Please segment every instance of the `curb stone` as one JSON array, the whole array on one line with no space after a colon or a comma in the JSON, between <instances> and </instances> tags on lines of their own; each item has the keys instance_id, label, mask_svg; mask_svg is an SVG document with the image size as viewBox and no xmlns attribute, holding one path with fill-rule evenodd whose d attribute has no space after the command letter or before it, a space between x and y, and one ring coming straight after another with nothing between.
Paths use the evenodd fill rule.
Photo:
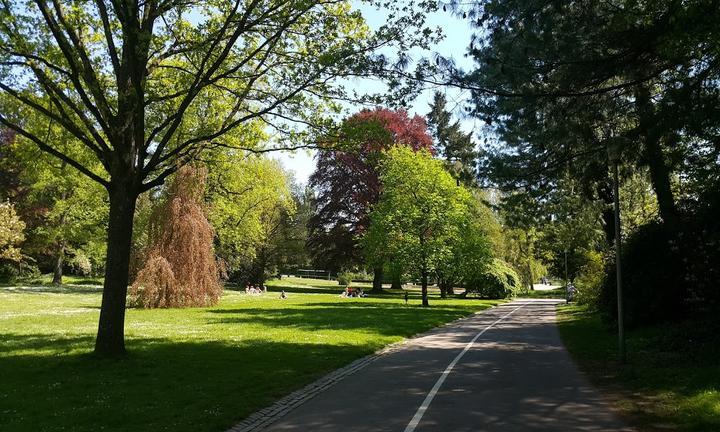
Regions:
<instances>
[{"instance_id":1,"label":"curb stone","mask_svg":"<svg viewBox=\"0 0 720 432\"><path fill-rule=\"evenodd\" d=\"M252 414L225 432L258 432L285 416L295 408L301 405L320 393L326 390L346 377L363 369L371 363L385 356L400 350L414 340L434 333L439 329L452 326L474 315L486 312L500 305L496 305L491 307L457 319L398 342L389 345L372 354L358 359L345 366L331 372L300 389L278 400L271 405Z\"/></svg>"}]
</instances>

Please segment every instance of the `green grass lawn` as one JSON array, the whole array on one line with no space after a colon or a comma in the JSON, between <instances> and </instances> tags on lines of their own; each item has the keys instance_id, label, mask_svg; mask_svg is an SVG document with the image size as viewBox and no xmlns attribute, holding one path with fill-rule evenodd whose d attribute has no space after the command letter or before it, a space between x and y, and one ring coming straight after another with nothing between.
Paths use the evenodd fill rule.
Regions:
<instances>
[{"instance_id":1,"label":"green grass lawn","mask_svg":"<svg viewBox=\"0 0 720 432\"><path fill-rule=\"evenodd\" d=\"M720 321L716 318L630 331L627 336L628 363L622 367L618 362L616 334L604 328L597 314L590 313L581 306L560 306L559 327L564 342L573 356L594 382L605 391L632 423L642 431L657 431L674 430L703 432L720 431Z\"/></svg>"},{"instance_id":2,"label":"green grass lawn","mask_svg":"<svg viewBox=\"0 0 720 432\"><path fill-rule=\"evenodd\" d=\"M548 290L529 290L518 297L525 298L537 298L560 299L564 299L566 295L565 288L559 288Z\"/></svg>"},{"instance_id":3,"label":"green grass lawn","mask_svg":"<svg viewBox=\"0 0 720 432\"><path fill-rule=\"evenodd\" d=\"M407 307L395 293L379 298L341 299L337 295L341 290L335 281L283 280L269 283L271 291L286 288L290 299L278 300L276 292L254 297L228 289L218 306L209 308L150 310L129 309L126 318L127 358L119 361L101 360L91 354L99 314L100 290L91 286L75 285L59 287L45 286L0 288L0 427L3 432L64 430L83 431L223 431L244 417L330 371L392 343L497 303L488 301L432 298L430 308L419 308L419 298L413 295Z\"/></svg>"}]
</instances>

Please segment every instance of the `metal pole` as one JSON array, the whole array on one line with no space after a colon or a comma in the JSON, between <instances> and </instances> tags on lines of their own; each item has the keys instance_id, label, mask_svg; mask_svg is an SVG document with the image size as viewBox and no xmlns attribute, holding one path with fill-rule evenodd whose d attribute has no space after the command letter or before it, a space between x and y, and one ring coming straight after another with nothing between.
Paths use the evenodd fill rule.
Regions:
<instances>
[{"instance_id":1,"label":"metal pole","mask_svg":"<svg viewBox=\"0 0 720 432\"><path fill-rule=\"evenodd\" d=\"M617 293L618 329L619 354L621 363L625 363L627 359L625 342L624 327L623 301L622 286L621 255L621 226L619 200L619 185L618 164L617 160L613 160L614 194L615 231L616 265Z\"/></svg>"},{"instance_id":2,"label":"metal pole","mask_svg":"<svg viewBox=\"0 0 720 432\"><path fill-rule=\"evenodd\" d=\"M569 281L568 274L568 270L567 249L565 249L564 252L565 270L565 287L567 288Z\"/></svg>"}]
</instances>

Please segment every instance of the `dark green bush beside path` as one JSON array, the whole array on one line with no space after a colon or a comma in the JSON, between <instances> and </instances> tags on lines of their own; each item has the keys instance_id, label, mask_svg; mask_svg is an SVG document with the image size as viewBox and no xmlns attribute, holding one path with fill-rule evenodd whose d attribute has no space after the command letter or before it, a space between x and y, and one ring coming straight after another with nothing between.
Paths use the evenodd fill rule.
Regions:
<instances>
[{"instance_id":1,"label":"dark green bush beside path","mask_svg":"<svg viewBox=\"0 0 720 432\"><path fill-rule=\"evenodd\" d=\"M720 319L707 319L634 330L627 334L628 363L622 366L618 363L616 334L603 326L599 316L580 306L571 305L559 307L559 327L562 338L569 351L592 381L601 388L627 417L628 422L638 427L639 431L682 431L705 432L720 430L720 332Z\"/></svg>"},{"instance_id":2,"label":"dark green bush beside path","mask_svg":"<svg viewBox=\"0 0 720 432\"><path fill-rule=\"evenodd\" d=\"M302 281L289 281L289 299L279 301L277 291L255 296L227 290L218 307L180 309L128 310L126 330L130 355L122 361L101 360L91 355L99 311L100 290L90 288L39 286L19 289L10 287L0 288L0 428L3 432L16 431L214 431L225 430L244 417L326 373L394 342L498 303L493 301L431 298L431 308L420 308L416 292L411 294L410 306L405 306L400 294L392 294L383 298L343 299L336 295L343 289L334 282L316 281L314 286ZM270 289L277 290L284 288L281 281Z\"/></svg>"}]
</instances>

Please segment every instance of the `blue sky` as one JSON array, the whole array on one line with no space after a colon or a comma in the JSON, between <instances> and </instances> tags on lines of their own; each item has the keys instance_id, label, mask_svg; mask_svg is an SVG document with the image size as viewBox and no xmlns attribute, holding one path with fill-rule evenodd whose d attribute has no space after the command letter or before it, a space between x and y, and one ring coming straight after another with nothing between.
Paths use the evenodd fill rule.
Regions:
<instances>
[{"instance_id":1,"label":"blue sky","mask_svg":"<svg viewBox=\"0 0 720 432\"><path fill-rule=\"evenodd\" d=\"M468 25L467 21L455 17L449 12L444 12L440 6L439 11L431 14L427 17L429 27L440 27L446 38L431 50L438 53L444 57L452 57L460 66L467 67L471 66L472 62L463 56L469 43L473 29ZM294 172L295 177L298 182L305 183L315 167L313 157L315 152L304 151L275 153L273 157L281 161L285 168ZM411 114L425 115L429 110L429 104L432 99L433 90L427 90L416 99L409 110ZM448 101L449 108L455 108L460 116L464 101L469 94L453 89L439 89L445 93ZM363 5L359 7L368 23L373 29L384 22L384 13ZM463 128L468 132L472 130L479 134L480 124L472 119L462 119ZM367 82L358 81L355 85L368 85ZM431 55L430 51L423 55Z\"/></svg>"}]
</instances>

